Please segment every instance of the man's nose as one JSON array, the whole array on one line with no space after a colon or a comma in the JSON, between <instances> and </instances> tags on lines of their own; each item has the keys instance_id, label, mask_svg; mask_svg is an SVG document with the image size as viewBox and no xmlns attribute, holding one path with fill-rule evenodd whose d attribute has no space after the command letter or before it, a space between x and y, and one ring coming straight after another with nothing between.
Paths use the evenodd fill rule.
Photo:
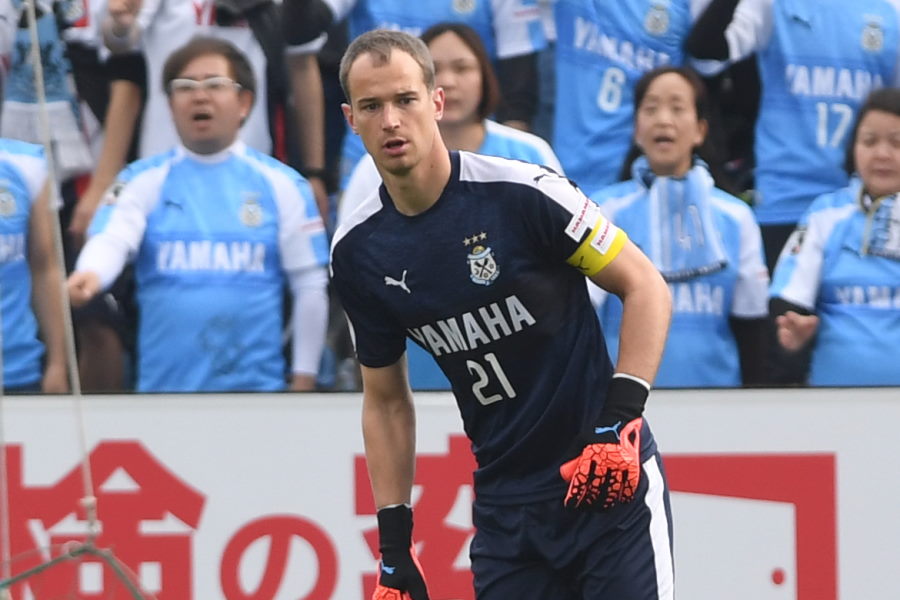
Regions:
<instances>
[{"instance_id":1,"label":"man's nose","mask_svg":"<svg viewBox=\"0 0 900 600\"><path fill-rule=\"evenodd\" d=\"M396 129L399 125L399 114L397 109L391 104L389 103L384 106L382 113L382 129L387 130Z\"/></svg>"}]
</instances>

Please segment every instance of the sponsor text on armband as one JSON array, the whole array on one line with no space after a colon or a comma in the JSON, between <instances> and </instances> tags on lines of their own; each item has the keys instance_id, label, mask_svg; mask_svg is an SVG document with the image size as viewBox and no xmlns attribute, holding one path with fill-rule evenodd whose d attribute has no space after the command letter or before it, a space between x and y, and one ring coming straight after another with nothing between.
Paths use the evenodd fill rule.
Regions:
<instances>
[{"instance_id":1,"label":"sponsor text on armband","mask_svg":"<svg viewBox=\"0 0 900 600\"><path fill-rule=\"evenodd\" d=\"M625 232L614 225L601 215L593 228L574 253L567 259L568 263L574 266L587 276L592 276L607 266L620 252L627 239Z\"/></svg>"}]
</instances>

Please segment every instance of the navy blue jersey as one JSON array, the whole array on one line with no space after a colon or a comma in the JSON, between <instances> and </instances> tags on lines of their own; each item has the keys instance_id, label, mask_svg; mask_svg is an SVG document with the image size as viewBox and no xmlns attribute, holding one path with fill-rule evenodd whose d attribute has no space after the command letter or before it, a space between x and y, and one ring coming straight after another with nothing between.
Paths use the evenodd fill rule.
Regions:
<instances>
[{"instance_id":1,"label":"navy blue jersey","mask_svg":"<svg viewBox=\"0 0 900 600\"><path fill-rule=\"evenodd\" d=\"M495 503L520 503L563 496L566 485L557 471L561 463L578 452L571 447L576 434L601 409L612 367L585 285L585 276L599 271L615 257L626 239L572 183L548 169L522 162L462 152L451 153L452 171L447 187L432 208L412 217L398 212L383 185L337 231L332 250L332 277L352 326L359 360L364 366L379 367L393 364L403 356L407 335L432 354L450 382L479 466L474 479L479 500Z\"/></svg>"}]
</instances>

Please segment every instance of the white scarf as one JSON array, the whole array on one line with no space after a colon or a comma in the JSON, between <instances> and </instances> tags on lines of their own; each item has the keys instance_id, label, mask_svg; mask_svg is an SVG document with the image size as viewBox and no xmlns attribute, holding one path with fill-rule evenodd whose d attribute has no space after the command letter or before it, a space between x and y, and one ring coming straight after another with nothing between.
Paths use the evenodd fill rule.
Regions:
<instances>
[{"instance_id":1,"label":"white scarf","mask_svg":"<svg viewBox=\"0 0 900 600\"><path fill-rule=\"evenodd\" d=\"M710 202L714 182L705 163L697 158L693 167L681 178L654 175L646 159L642 156L636 160L632 167L632 177L648 190L650 229L648 256L668 282L681 281L722 270L728 263L719 232L713 218Z\"/></svg>"},{"instance_id":2,"label":"white scarf","mask_svg":"<svg viewBox=\"0 0 900 600\"><path fill-rule=\"evenodd\" d=\"M861 254L882 257L895 260L900 260L900 202L897 202L897 194L873 198L860 187L860 205L866 217L866 221L860 250Z\"/></svg>"}]
</instances>

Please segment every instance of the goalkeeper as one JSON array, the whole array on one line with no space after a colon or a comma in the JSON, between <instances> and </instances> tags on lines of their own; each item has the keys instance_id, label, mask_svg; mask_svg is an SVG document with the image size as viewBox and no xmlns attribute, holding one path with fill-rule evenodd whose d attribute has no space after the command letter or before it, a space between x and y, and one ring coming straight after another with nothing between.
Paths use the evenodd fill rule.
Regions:
<instances>
[{"instance_id":1,"label":"goalkeeper","mask_svg":"<svg viewBox=\"0 0 900 600\"><path fill-rule=\"evenodd\" d=\"M363 378L363 428L368 466L378 513L381 555L375 600L425 600L444 596L427 586L428 546L416 557L411 490L414 478L415 416L404 356L406 335L430 352L450 381L477 461L473 518L476 531L470 551L477 600L656 600L673 598L670 510L661 462L643 411L664 344L672 306L667 287L652 263L571 182L546 167L446 149L437 126L445 107L445 91L435 85L433 66L425 45L403 32L376 30L356 38L344 55L339 76L347 99L343 113L372 156L383 181L335 233L332 248L332 280L351 322ZM612 366L586 288L585 276L623 299L624 310L618 364Z\"/></svg>"}]
</instances>

